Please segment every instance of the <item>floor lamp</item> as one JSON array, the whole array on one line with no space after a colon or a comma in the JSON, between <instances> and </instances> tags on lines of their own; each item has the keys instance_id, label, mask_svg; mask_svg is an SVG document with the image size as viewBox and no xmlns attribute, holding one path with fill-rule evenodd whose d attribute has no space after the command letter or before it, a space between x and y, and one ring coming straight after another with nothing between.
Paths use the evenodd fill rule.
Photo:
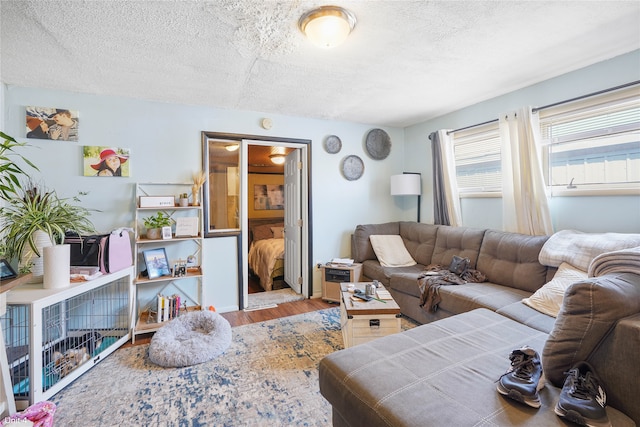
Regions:
<instances>
[{"instance_id":1,"label":"floor lamp","mask_svg":"<svg viewBox=\"0 0 640 427\"><path fill-rule=\"evenodd\" d=\"M417 222L420 222L421 189L421 174L412 172L403 172L403 174L395 175L391 176L391 196L404 196L409 195L418 197L417 214Z\"/></svg>"}]
</instances>

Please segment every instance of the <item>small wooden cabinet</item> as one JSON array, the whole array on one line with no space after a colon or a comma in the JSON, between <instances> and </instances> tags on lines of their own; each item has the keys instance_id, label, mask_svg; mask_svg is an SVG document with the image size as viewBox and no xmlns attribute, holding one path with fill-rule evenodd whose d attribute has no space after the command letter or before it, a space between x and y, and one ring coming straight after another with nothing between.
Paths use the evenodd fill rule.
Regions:
<instances>
[{"instance_id":1,"label":"small wooden cabinet","mask_svg":"<svg viewBox=\"0 0 640 427\"><path fill-rule=\"evenodd\" d=\"M322 282L322 299L333 302L339 303L341 299L340 283L358 282L361 280L362 272L362 264L358 263L355 263L349 266L329 263L321 266Z\"/></svg>"}]
</instances>

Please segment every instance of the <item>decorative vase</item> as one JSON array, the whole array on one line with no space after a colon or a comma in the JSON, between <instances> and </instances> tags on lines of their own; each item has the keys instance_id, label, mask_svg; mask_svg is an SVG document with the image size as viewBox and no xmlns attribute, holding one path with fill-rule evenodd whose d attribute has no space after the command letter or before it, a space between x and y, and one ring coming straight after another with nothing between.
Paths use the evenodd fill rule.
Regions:
<instances>
[{"instance_id":1,"label":"decorative vase","mask_svg":"<svg viewBox=\"0 0 640 427\"><path fill-rule=\"evenodd\" d=\"M20 257L21 263L21 267L31 263L31 270L32 276L28 283L42 283L43 281L44 270L43 255L43 248L50 246L53 244L48 234L40 230L36 230L34 233L34 239L35 245L41 256L36 256L28 243L25 246Z\"/></svg>"},{"instance_id":2,"label":"decorative vase","mask_svg":"<svg viewBox=\"0 0 640 427\"><path fill-rule=\"evenodd\" d=\"M155 240L163 238L162 237L162 229L160 228L154 228L150 229L146 229L146 238L151 240Z\"/></svg>"},{"instance_id":3,"label":"decorative vase","mask_svg":"<svg viewBox=\"0 0 640 427\"><path fill-rule=\"evenodd\" d=\"M193 206L198 206L200 205L199 196L199 186L195 185L191 187L192 188Z\"/></svg>"},{"instance_id":4,"label":"decorative vase","mask_svg":"<svg viewBox=\"0 0 640 427\"><path fill-rule=\"evenodd\" d=\"M184 207L188 207L189 205L189 203L188 198L179 198L179 206Z\"/></svg>"},{"instance_id":5,"label":"decorative vase","mask_svg":"<svg viewBox=\"0 0 640 427\"><path fill-rule=\"evenodd\" d=\"M43 248L44 267L43 286L46 289L58 289L65 288L70 286L70 244L62 244L60 245L54 245Z\"/></svg>"}]
</instances>

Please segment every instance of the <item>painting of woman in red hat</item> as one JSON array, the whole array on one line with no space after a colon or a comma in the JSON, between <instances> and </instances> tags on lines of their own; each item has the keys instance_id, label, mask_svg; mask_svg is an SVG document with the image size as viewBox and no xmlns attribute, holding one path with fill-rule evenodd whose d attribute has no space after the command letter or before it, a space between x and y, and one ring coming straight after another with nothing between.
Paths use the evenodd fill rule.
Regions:
<instances>
[{"instance_id":1,"label":"painting of woman in red hat","mask_svg":"<svg viewBox=\"0 0 640 427\"><path fill-rule=\"evenodd\" d=\"M129 165L127 162L129 158L129 150L121 148L102 147L90 146L84 146L84 176L106 176L110 177L121 176L129 176Z\"/></svg>"}]
</instances>

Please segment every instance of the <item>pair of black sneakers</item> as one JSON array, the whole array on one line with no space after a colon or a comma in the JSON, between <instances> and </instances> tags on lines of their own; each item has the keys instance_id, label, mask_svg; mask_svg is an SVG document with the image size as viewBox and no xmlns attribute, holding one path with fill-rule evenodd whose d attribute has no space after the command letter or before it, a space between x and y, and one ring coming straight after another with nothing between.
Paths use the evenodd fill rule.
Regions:
<instances>
[{"instance_id":1,"label":"pair of black sneakers","mask_svg":"<svg viewBox=\"0 0 640 427\"><path fill-rule=\"evenodd\" d=\"M586 362L579 362L566 373L566 378L555 409L557 415L577 424L590 427L610 427L611 425L606 413L606 395L599 379L591 366ZM519 349L513 350L509 356L511 365L507 372L499 378L497 388L499 393L534 408L539 408L541 404L538 392L545 386L545 380L540 358L537 352L527 345Z\"/></svg>"}]
</instances>

